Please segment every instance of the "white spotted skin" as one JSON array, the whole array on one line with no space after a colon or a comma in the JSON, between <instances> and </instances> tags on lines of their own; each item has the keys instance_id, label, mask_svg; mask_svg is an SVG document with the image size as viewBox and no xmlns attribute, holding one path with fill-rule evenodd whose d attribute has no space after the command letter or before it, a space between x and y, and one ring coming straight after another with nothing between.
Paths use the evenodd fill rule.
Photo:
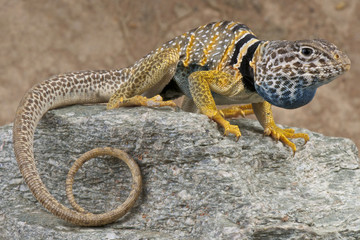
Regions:
<instances>
[{"instance_id":1,"label":"white spotted skin","mask_svg":"<svg viewBox=\"0 0 360 240\"><path fill-rule=\"evenodd\" d=\"M239 40L242 35L247 33L254 34L244 25L236 22L226 21L221 22L216 22L205 25L189 31L179 36L164 44L153 52L157 52L167 48L179 48L180 56L179 60L186 65L195 64L203 66L207 66L210 71L215 69L221 70L228 65L234 52L234 43ZM225 63L218 69L221 60ZM226 50L230 50L227 53Z\"/></svg>"},{"instance_id":2,"label":"white spotted skin","mask_svg":"<svg viewBox=\"0 0 360 240\"><path fill-rule=\"evenodd\" d=\"M105 102L119 89L123 89L128 93L136 92L132 86L138 86L142 83L141 89L160 88L164 87L160 85L150 86L133 77L138 73L145 75L149 73L141 71L144 66L157 65L150 61L158 53L164 53L166 49L178 49L178 64L166 72L174 77L182 87L182 94L189 95L188 88L188 76L193 71L215 70L229 73L236 80L236 84L231 84L239 88L232 96L214 95L216 102L221 104L258 102L266 100L272 104L284 107L297 107L307 103L311 97L312 90L323 84L327 83L350 68L350 60L333 45L321 40L300 41L296 42L282 41L270 41L264 42L258 41L254 35L246 26L236 22L224 21L223 22L211 23L192 30L171 40L139 60L128 68L117 70L91 71L77 72L60 75L49 79L35 86L27 92L20 103L16 113L13 131L14 150L20 170L26 182L38 201L53 214L65 220L79 225L90 226L97 226L110 222L106 219L92 215L86 215L69 209L57 201L48 191L42 182L36 167L33 151L33 141L35 128L41 117L50 109L73 104ZM299 53L302 45L313 49L314 56L305 57ZM249 59L245 59L252 46L256 46ZM171 76L166 76L166 80L171 80ZM161 88L156 91L161 92Z\"/></svg>"}]
</instances>

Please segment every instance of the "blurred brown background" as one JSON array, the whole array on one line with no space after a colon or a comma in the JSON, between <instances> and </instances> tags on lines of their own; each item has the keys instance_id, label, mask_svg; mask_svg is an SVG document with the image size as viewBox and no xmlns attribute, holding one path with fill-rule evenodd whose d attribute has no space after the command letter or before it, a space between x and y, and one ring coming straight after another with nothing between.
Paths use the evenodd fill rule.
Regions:
<instances>
[{"instance_id":1,"label":"blurred brown background","mask_svg":"<svg viewBox=\"0 0 360 240\"><path fill-rule=\"evenodd\" d=\"M130 64L164 42L175 36L200 25L219 20L236 20L248 25L260 39L301 39L324 38L334 43L349 55L352 62L352 70L331 83L320 88L314 100L307 106L294 110L284 110L274 107L276 122L291 126L304 127L327 135L347 137L355 141L360 147L360 83L358 79L360 72L358 65L360 60L360 0L316 0L312 1L300 0L277 0L271 1L249 0L150 0L97 1L93 0L59 0L55 1L45 0L0 0L0 94L1 98L0 111L0 125L10 123L13 119L17 105L27 89L52 75L79 70L94 69L111 69L124 67Z\"/></svg>"}]
</instances>

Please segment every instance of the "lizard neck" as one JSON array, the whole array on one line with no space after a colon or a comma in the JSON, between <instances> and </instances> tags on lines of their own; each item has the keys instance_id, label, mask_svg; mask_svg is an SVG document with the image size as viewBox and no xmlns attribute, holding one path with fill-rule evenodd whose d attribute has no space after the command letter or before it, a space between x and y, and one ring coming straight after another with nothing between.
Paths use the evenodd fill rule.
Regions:
<instances>
[{"instance_id":1,"label":"lizard neck","mask_svg":"<svg viewBox=\"0 0 360 240\"><path fill-rule=\"evenodd\" d=\"M253 63L258 57L258 53L259 45L260 47L262 41L258 41L251 45L248 49L248 50L246 54L243 58L239 68L239 70L243 78L243 83L245 88L250 91L255 92L254 77L255 70Z\"/></svg>"},{"instance_id":2,"label":"lizard neck","mask_svg":"<svg viewBox=\"0 0 360 240\"><path fill-rule=\"evenodd\" d=\"M256 61L258 53L259 46L261 45L262 41L258 40L253 34L247 34L236 43L233 55L231 59L230 64L232 68L237 69L240 73L242 77L242 81L246 89L252 92L255 92L254 79L254 72L255 74L253 62Z\"/></svg>"}]
</instances>

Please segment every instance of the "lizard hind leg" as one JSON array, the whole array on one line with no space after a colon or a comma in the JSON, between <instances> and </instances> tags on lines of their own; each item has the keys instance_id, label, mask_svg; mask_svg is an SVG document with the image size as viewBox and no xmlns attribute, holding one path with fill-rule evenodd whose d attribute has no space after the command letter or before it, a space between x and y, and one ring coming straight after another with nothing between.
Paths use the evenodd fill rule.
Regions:
<instances>
[{"instance_id":1,"label":"lizard hind leg","mask_svg":"<svg viewBox=\"0 0 360 240\"><path fill-rule=\"evenodd\" d=\"M223 114L225 118L235 118L239 116L245 117L245 116L249 115L254 114L253 107L252 109L252 104L248 104L244 105L240 105L232 106L221 109L221 111Z\"/></svg>"},{"instance_id":2,"label":"lizard hind leg","mask_svg":"<svg viewBox=\"0 0 360 240\"><path fill-rule=\"evenodd\" d=\"M171 100L167 101L163 101L162 97L159 95L157 95L151 98L148 98L140 95L136 95L136 96L129 98L125 98L121 97L116 99L116 103L110 108L108 106L108 109L110 109L122 107L131 107L140 106L157 107L161 107L165 106L176 107L176 104Z\"/></svg>"},{"instance_id":3,"label":"lizard hind leg","mask_svg":"<svg viewBox=\"0 0 360 240\"><path fill-rule=\"evenodd\" d=\"M131 75L111 97L107 105L107 109L111 109L128 106L171 106L173 107L177 105L172 101L163 101L161 97L157 95L170 81L175 73L178 61L179 61L179 50L175 48L169 48L154 53L146 57L140 62L131 67ZM146 96L150 96L150 98L144 97Z\"/></svg>"}]
</instances>

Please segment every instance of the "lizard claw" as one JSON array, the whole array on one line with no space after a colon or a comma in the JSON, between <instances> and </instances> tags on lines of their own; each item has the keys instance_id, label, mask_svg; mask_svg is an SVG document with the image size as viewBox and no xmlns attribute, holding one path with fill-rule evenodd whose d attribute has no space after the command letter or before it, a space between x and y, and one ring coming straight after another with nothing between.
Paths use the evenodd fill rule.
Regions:
<instances>
[{"instance_id":1,"label":"lizard claw","mask_svg":"<svg viewBox=\"0 0 360 240\"><path fill-rule=\"evenodd\" d=\"M284 129L280 128L274 124L273 125L266 127L264 131L264 134L270 136L277 141L279 140L284 144L288 146L292 149L294 154L295 154L296 150L296 145L288 139L291 138L303 138L305 142L304 144L306 144L309 139L309 138L308 134L302 133L295 133L294 129Z\"/></svg>"},{"instance_id":2,"label":"lizard claw","mask_svg":"<svg viewBox=\"0 0 360 240\"><path fill-rule=\"evenodd\" d=\"M176 107L176 104L171 100L167 101L163 101L163 98L159 95L157 95L151 98L145 98L146 104L145 106L156 107L161 107L165 106Z\"/></svg>"},{"instance_id":3,"label":"lizard claw","mask_svg":"<svg viewBox=\"0 0 360 240\"><path fill-rule=\"evenodd\" d=\"M222 111L214 110L206 110L201 111L211 119L218 123L218 124L224 128L224 135L227 136L230 134L234 134L236 138L237 142L238 141L241 135L241 133L238 126L236 125L231 125L228 121L224 119Z\"/></svg>"},{"instance_id":4,"label":"lizard claw","mask_svg":"<svg viewBox=\"0 0 360 240\"><path fill-rule=\"evenodd\" d=\"M227 136L230 134L230 133L235 135L236 139L236 141L238 141L241 135L241 133L238 126L237 125L233 125L229 124L225 126L223 126L224 128L224 135Z\"/></svg>"}]
</instances>

